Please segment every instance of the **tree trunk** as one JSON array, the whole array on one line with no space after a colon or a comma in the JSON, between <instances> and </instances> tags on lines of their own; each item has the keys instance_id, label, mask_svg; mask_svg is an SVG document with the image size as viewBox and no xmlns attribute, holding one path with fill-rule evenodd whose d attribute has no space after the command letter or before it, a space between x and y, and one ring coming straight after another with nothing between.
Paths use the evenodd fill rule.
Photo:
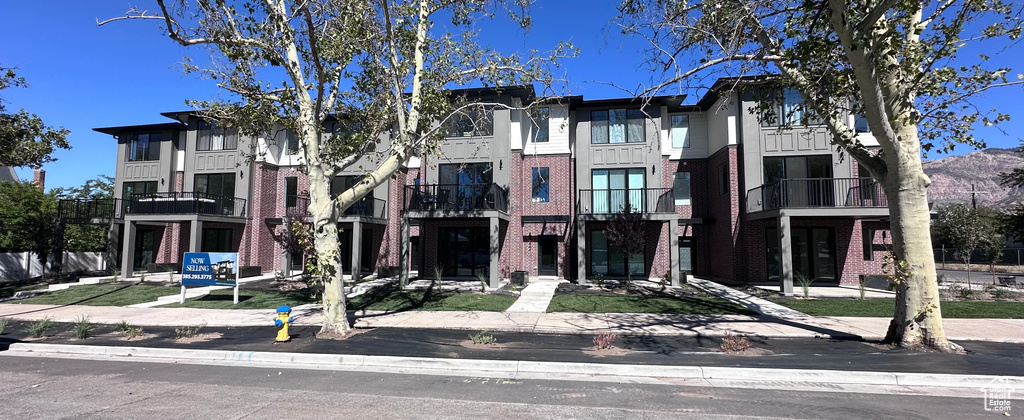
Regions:
<instances>
[{"instance_id":1,"label":"tree trunk","mask_svg":"<svg viewBox=\"0 0 1024 420\"><path fill-rule=\"evenodd\" d=\"M942 351L958 351L960 347L948 341L943 328L934 259L931 252L930 217L927 200L927 190L930 180L924 172L919 155L919 142L916 135L899 142L899 152L883 155L889 171L883 183L889 203L893 249L896 259L908 263L906 276L897 275L895 311L885 341L905 347L915 348L926 347Z\"/></svg>"},{"instance_id":2,"label":"tree trunk","mask_svg":"<svg viewBox=\"0 0 1024 420\"><path fill-rule=\"evenodd\" d=\"M310 211L313 217L313 226L314 246L317 270L315 274L319 276L324 286L322 297L324 320L319 334L329 336L342 336L350 330L347 316L338 236L337 217L328 189L328 183L323 171L317 166L310 165L309 171Z\"/></svg>"}]
</instances>

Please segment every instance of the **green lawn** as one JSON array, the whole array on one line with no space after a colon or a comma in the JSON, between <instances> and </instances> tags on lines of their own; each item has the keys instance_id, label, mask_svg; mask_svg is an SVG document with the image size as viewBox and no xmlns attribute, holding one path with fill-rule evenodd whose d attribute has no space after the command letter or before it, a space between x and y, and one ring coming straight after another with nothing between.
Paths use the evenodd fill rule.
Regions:
<instances>
[{"instance_id":1,"label":"green lawn","mask_svg":"<svg viewBox=\"0 0 1024 420\"><path fill-rule=\"evenodd\" d=\"M507 310L515 301L516 297L500 295L446 292L432 292L425 297L425 292L417 291L399 291L368 293L351 299L348 306L349 310L376 310L397 312L412 310L435 311L491 311L498 312Z\"/></svg>"},{"instance_id":2,"label":"green lawn","mask_svg":"<svg viewBox=\"0 0 1024 420\"><path fill-rule=\"evenodd\" d=\"M233 289L216 290L206 295L194 298L187 299L184 304L175 303L162 306L166 308L181 307L216 309L275 309L282 305L294 306L317 302L305 292L269 292L246 290L242 287L239 291L239 304L233 305Z\"/></svg>"},{"instance_id":3,"label":"green lawn","mask_svg":"<svg viewBox=\"0 0 1024 420\"><path fill-rule=\"evenodd\" d=\"M658 296L654 297L629 295L555 295L546 312L614 313L650 313L673 314L722 314L755 315L755 313L723 299L715 297L682 297L678 298Z\"/></svg>"},{"instance_id":4,"label":"green lawn","mask_svg":"<svg viewBox=\"0 0 1024 420\"><path fill-rule=\"evenodd\" d=\"M157 285L135 284L103 284L101 285L87 285L71 287L67 289L25 299L11 301L7 303L38 304L64 305L123 306L154 301L159 297L179 293L180 289L176 287L166 287Z\"/></svg>"},{"instance_id":5,"label":"green lawn","mask_svg":"<svg viewBox=\"0 0 1024 420\"><path fill-rule=\"evenodd\" d=\"M863 300L841 299L813 299L809 300L793 299L775 299L774 302L807 314L815 316L886 317L892 317L894 312L894 301L887 299L871 299ZM941 303L943 318L1024 318L1024 303L999 301L993 302L971 301L949 301Z\"/></svg>"}]
</instances>

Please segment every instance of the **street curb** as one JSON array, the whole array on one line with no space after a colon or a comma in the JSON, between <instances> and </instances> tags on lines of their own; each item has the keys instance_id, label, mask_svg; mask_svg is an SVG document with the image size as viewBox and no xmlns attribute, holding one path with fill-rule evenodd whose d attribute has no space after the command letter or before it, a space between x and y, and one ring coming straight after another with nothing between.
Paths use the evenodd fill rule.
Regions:
<instances>
[{"instance_id":1,"label":"street curb","mask_svg":"<svg viewBox=\"0 0 1024 420\"><path fill-rule=\"evenodd\" d=\"M212 350L29 343L12 343L9 348L9 353L32 353L36 355L51 354L182 359L210 362L283 363L295 364L298 369L305 366L360 368L378 368L459 371L478 371L512 374L568 374L609 377L680 379L696 379L710 381L742 381L803 382L860 385L949 387L960 388L983 388L998 380L999 386L1024 390L1024 376L967 375L919 373L755 368L577 363L501 360L435 358L357 355Z\"/></svg>"}]
</instances>

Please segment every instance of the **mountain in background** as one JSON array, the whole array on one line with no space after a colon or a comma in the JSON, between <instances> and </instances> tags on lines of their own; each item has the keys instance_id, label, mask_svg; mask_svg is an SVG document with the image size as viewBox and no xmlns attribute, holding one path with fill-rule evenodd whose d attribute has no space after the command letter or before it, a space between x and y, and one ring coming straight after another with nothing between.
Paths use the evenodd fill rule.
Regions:
<instances>
[{"instance_id":1,"label":"mountain in background","mask_svg":"<svg viewBox=\"0 0 1024 420\"><path fill-rule=\"evenodd\" d=\"M932 183L928 190L928 198L938 206L950 203L971 203L971 189L972 183L977 191L988 191L983 194L977 194L977 204L1004 210L1010 209L1017 202L1024 202L1024 189L1005 187L999 184L999 174L1024 166L1024 158L1019 155L1015 149L992 148L957 156L952 156L923 162L925 173L931 177Z\"/></svg>"}]
</instances>

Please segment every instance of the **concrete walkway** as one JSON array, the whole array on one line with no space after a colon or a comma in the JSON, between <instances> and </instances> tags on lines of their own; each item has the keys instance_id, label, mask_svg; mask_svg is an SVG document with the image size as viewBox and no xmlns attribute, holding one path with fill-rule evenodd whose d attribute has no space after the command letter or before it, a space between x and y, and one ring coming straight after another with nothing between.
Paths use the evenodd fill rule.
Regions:
<instances>
[{"instance_id":1,"label":"concrete walkway","mask_svg":"<svg viewBox=\"0 0 1024 420\"><path fill-rule=\"evenodd\" d=\"M887 328L890 318L830 317L812 317L785 319L761 316L727 315L684 315L611 313L603 314L568 313L443 311L411 311L394 313L353 311L349 316L356 328L440 328L470 330L515 331L573 334L595 334L603 330L622 334L702 336L721 336L727 333L768 337L841 337L856 336L874 340L881 339ZM79 316L87 316L93 323L114 324L123 320L138 326L192 326L196 325L250 327L273 327L274 310L229 310L186 308L143 308L14 304L0 304L0 317L31 321L49 318L57 322L74 322ZM944 324L949 339L1024 343L1024 319L945 319ZM298 325L319 325L323 318L315 304L295 308L293 314Z\"/></svg>"},{"instance_id":2,"label":"concrete walkway","mask_svg":"<svg viewBox=\"0 0 1024 420\"><path fill-rule=\"evenodd\" d=\"M522 290L520 296L513 305L508 308L506 312L519 313L544 313L549 305L559 284L566 280L558 281L543 280L531 282L527 287Z\"/></svg>"},{"instance_id":3,"label":"concrete walkway","mask_svg":"<svg viewBox=\"0 0 1024 420\"><path fill-rule=\"evenodd\" d=\"M796 318L806 318L808 315L778 304L772 302L720 284L709 280L692 277L689 277L688 284L697 288L724 299L731 301L759 314L783 319Z\"/></svg>"}]
</instances>

